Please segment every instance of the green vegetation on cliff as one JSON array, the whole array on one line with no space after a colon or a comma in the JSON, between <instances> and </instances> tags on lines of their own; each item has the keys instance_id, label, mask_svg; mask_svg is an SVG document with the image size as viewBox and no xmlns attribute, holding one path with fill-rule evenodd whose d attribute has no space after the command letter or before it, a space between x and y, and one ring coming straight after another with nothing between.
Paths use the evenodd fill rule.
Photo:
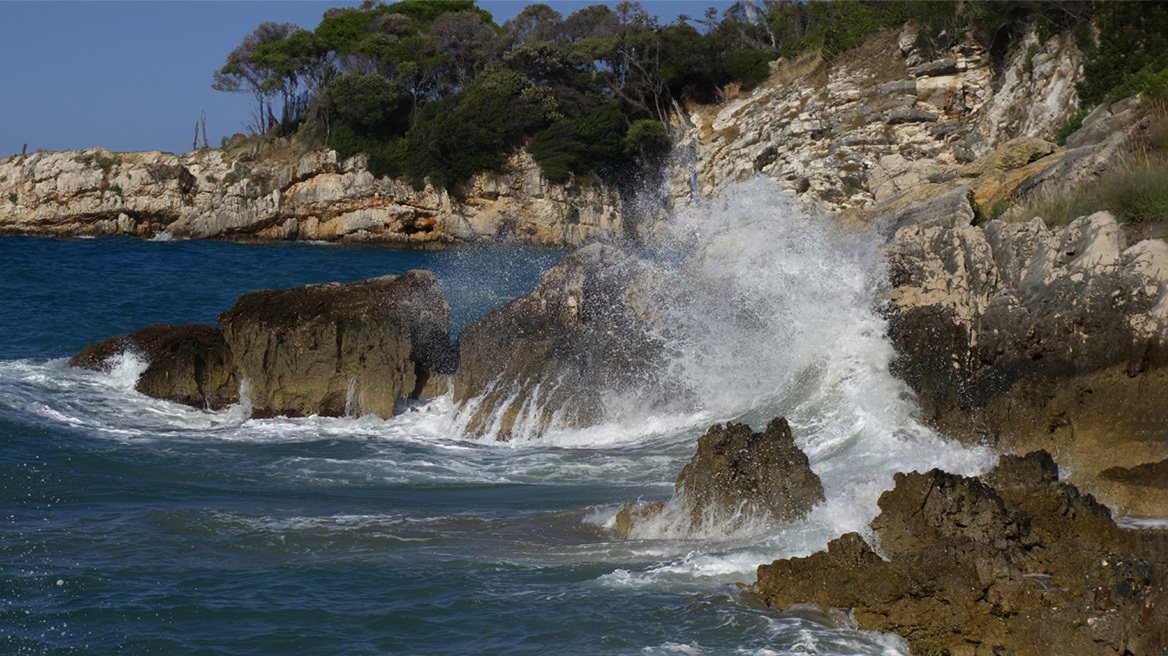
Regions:
<instances>
[{"instance_id":1,"label":"green vegetation on cliff","mask_svg":"<svg viewBox=\"0 0 1168 656\"><path fill-rule=\"evenodd\" d=\"M428 178L436 186L452 186L480 171L504 169L511 153L524 145L551 181L565 181L575 174L627 182L638 168L652 168L668 148L668 125L679 104L717 102L728 83L749 89L768 78L773 60L817 50L827 61L858 45L876 31L917 24L917 48L928 57L970 38L1000 59L1031 24L1043 40L1058 32L1073 32L1087 48L1086 78L1079 90L1085 100L1092 103L1118 91L1159 92L1167 87L1168 10L1158 5L1071 1L1005 3L992 0L780 0L732 6L720 18L712 8L697 19L683 15L664 25L638 2L588 6L566 17L547 4L532 4L501 26L470 0L409 0L386 5L367 0L358 8L330 8L313 32L291 24L263 23L244 39L215 74L214 88L253 96L253 132L279 136L295 135L310 146L326 145L345 157L365 152L372 173L404 177L420 188Z\"/></svg>"}]
</instances>

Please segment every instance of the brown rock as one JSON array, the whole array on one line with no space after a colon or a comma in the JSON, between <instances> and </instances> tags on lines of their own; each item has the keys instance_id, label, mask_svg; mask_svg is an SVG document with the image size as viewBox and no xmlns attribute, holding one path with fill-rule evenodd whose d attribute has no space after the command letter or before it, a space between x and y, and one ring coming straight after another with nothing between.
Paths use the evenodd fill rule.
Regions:
<instances>
[{"instance_id":1,"label":"brown rock","mask_svg":"<svg viewBox=\"0 0 1168 656\"><path fill-rule=\"evenodd\" d=\"M246 294L218 318L241 375L249 382L248 394L256 416L284 415L291 416L392 415L398 400L417 397L434 374L450 374L458 361L448 339L449 305L431 272L415 270L398 276L388 276L346 284L313 285L283 290L267 290Z\"/></svg>"},{"instance_id":2,"label":"brown rock","mask_svg":"<svg viewBox=\"0 0 1168 656\"><path fill-rule=\"evenodd\" d=\"M658 516L665 510L665 502L655 502L648 504L628 504L619 511L615 519L615 529L621 537L629 538L636 524L641 523Z\"/></svg>"},{"instance_id":3,"label":"brown rock","mask_svg":"<svg viewBox=\"0 0 1168 656\"><path fill-rule=\"evenodd\" d=\"M1020 137L1007 142L998 149L960 168L958 175L962 177L977 177L993 171L1010 171L1024 167L1029 164L1057 152L1059 149L1057 145L1035 137Z\"/></svg>"},{"instance_id":4,"label":"brown rock","mask_svg":"<svg viewBox=\"0 0 1168 656\"><path fill-rule=\"evenodd\" d=\"M768 425L764 433L753 432L744 424L713 425L699 440L696 453L680 474L676 483L678 495L688 498L693 525L700 528L705 518L723 522L738 514L774 525L802 517L817 503L825 499L819 477L811 470L806 456L795 444L787 420L775 417Z\"/></svg>"},{"instance_id":5,"label":"brown rock","mask_svg":"<svg viewBox=\"0 0 1168 656\"><path fill-rule=\"evenodd\" d=\"M883 558L853 532L829 543L828 551L760 566L754 592L767 604L780 608L811 603L849 620L865 629L896 633L908 639L913 654L1161 654L1168 648L1167 568L1162 560L1168 533L1124 531L1115 526L1102 506L1067 483L1060 483L1052 458L1043 452L1021 458L1006 456L997 469L979 480L940 472L897 474L895 487L880 498L881 514L873 521Z\"/></svg>"},{"instance_id":6,"label":"brown rock","mask_svg":"<svg viewBox=\"0 0 1168 656\"><path fill-rule=\"evenodd\" d=\"M807 457L794 442L788 423L782 418L774 418L763 432L753 432L746 424L713 425L698 441L697 451L676 480L674 498L667 504L658 503L647 506L631 504L621 510L616 519L616 530L627 538L636 524L662 513L680 513L690 532L710 531L710 527L729 533L743 525L772 526L801 518L825 498L820 478L810 469Z\"/></svg>"},{"instance_id":7,"label":"brown rock","mask_svg":"<svg viewBox=\"0 0 1168 656\"><path fill-rule=\"evenodd\" d=\"M1168 423L1168 406L1159 401L1168 393L1168 302L1168 246L1152 239L1129 246L1114 218L1104 212L1080 218L1064 228L1051 230L1036 220L1025 224L994 221L984 228L948 222L951 213L908 212L909 222L898 229L887 249L890 279L890 334L901 355L893 367L916 392L926 419L944 432L970 444L987 442L1007 452L1046 449L1057 454L1077 485L1122 510L1142 514L1168 514L1168 492L1144 487L1139 494L1123 479L1098 479L1100 471L1114 467L1129 468L1168 459L1168 444L1154 427Z\"/></svg>"},{"instance_id":8,"label":"brown rock","mask_svg":"<svg viewBox=\"0 0 1168 656\"><path fill-rule=\"evenodd\" d=\"M238 402L238 379L230 351L219 329L206 324L190 324L180 325L156 324L139 331L89 346L70 359L71 366L103 371L109 371L110 359L127 351L140 355L149 363L134 387L145 395L201 408L216 409Z\"/></svg>"}]
</instances>

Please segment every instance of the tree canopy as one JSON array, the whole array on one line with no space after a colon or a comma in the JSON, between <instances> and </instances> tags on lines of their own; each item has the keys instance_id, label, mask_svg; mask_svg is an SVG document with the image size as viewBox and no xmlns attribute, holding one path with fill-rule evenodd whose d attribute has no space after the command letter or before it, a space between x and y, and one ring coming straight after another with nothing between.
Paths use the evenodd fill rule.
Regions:
<instances>
[{"instance_id":1,"label":"tree canopy","mask_svg":"<svg viewBox=\"0 0 1168 656\"><path fill-rule=\"evenodd\" d=\"M514 149L525 145L550 180L566 180L575 174L619 178L639 166L654 165L668 146L668 125L676 106L717 101L727 83L749 89L768 78L772 61L816 49L826 60L860 44L872 32L918 22L918 47L931 54L969 37L1000 54L1031 20L1048 32L1081 28L1101 11L1100 26L1119 25L1093 45L1100 61L1087 63L1090 84L1080 89L1085 97L1099 98L1120 81L1100 82L1118 71L1129 78L1161 60L1163 33L1143 39L1135 57L1116 56L1132 39L1129 13L1142 11L1135 5L1111 7L1067 0L1004 3L993 0L744 0L719 16L715 10L663 24L638 2L590 6L565 16L547 4L532 4L501 25L470 0L410 0L389 4L367 1L359 7L328 9L315 31L288 24L263 22L232 51L214 77L215 89L248 94L254 99L252 131L301 134L346 156L366 152L372 172L407 177L415 184L451 185L483 170L501 169ZM1151 24L1158 26L1164 10L1156 8Z\"/></svg>"}]
</instances>

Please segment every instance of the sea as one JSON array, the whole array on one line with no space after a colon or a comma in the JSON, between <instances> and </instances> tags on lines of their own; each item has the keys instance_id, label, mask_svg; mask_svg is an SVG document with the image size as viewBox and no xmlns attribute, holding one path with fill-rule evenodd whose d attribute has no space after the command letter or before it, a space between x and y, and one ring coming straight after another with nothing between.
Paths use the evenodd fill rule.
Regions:
<instances>
[{"instance_id":1,"label":"sea","mask_svg":"<svg viewBox=\"0 0 1168 656\"><path fill-rule=\"evenodd\" d=\"M394 417L249 419L241 406L213 412L144 397L133 388L146 363L128 354L103 373L69 368L67 358L89 344L158 323L212 322L244 292L334 281L346 282L421 268L433 271L451 304L453 334L494 307L527 293L565 252L508 247L420 250L310 243L251 244L181 240L0 238L0 654L267 655L477 654L648 655L909 654L899 637L865 632L812 608L783 612L761 606L748 592L759 564L813 553L846 531L865 533L895 472L937 468L972 475L993 467L993 455L946 441L921 423L912 392L889 372L893 356L882 305L887 286L877 230L834 231L761 182L672 216L669 246L642 252L679 273L678 301L661 308L671 356L659 375L686 390L685 403L656 405L614 396L610 414L596 426L517 430L508 441L464 433L465 417L448 396L410 404ZM742 523L692 534L667 523L640 527L628 540L613 531L615 513L628 502L667 500L700 435L713 423L740 420L759 429L779 415L787 417L828 497L804 519L778 527Z\"/></svg>"}]
</instances>

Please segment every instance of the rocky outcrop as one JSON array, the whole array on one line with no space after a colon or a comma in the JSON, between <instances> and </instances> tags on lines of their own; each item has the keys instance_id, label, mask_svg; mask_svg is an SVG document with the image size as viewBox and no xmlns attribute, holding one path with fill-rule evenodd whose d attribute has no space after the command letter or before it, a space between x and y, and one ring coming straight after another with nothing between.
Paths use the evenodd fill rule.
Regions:
<instances>
[{"instance_id":1,"label":"rocky outcrop","mask_svg":"<svg viewBox=\"0 0 1168 656\"><path fill-rule=\"evenodd\" d=\"M978 480L937 471L896 475L895 487L879 498L880 513L871 524L879 545L875 549L854 532L830 542L827 551L760 566L753 592L768 605L784 609L809 603L830 612L844 624L904 636L914 654L1008 654L1151 655L1168 651L1168 569L1163 562L1168 536L1164 531L1126 531L1116 527L1105 507L1058 478L1058 469L1047 453L1033 453L1023 458L1006 456L995 470Z\"/></svg>"},{"instance_id":2,"label":"rocky outcrop","mask_svg":"<svg viewBox=\"0 0 1168 656\"><path fill-rule=\"evenodd\" d=\"M341 161L333 151L313 152L291 160L206 148L180 156L157 152L112 153L103 149L36 153L0 159L0 234L59 236L133 235L150 238L165 233L176 238L204 238L267 241L299 239L432 245L503 241L573 248L592 240L617 238L624 233L619 193L603 184L548 184L530 156L520 153L511 158L508 173L484 173L450 190L414 189L404 181L370 175L361 156Z\"/></svg>"},{"instance_id":3,"label":"rocky outcrop","mask_svg":"<svg viewBox=\"0 0 1168 656\"><path fill-rule=\"evenodd\" d=\"M716 107L699 107L684 116L671 187L675 206L716 195L718 187L761 174L799 193L806 203L836 211L849 210L866 213L924 185L949 181L958 176L963 166L1022 136L1054 141L1054 133L1076 109L1075 83L1080 77L1081 52L1069 36L1055 36L1041 43L1032 32L1020 40L999 70L992 70L989 54L968 42L929 62L912 47L916 29L910 26L901 33L884 33L829 63L813 60L777 62L774 76L755 90Z\"/></svg>"},{"instance_id":4,"label":"rocky outcrop","mask_svg":"<svg viewBox=\"0 0 1168 656\"><path fill-rule=\"evenodd\" d=\"M449 305L431 272L416 270L397 276L388 276L346 284L313 285L282 290L265 290L246 294L218 318L241 378L248 382L247 393L255 416L358 416L366 414L391 417L397 401L427 394L439 377L453 373L458 360L449 343L448 328Z\"/></svg>"},{"instance_id":5,"label":"rocky outcrop","mask_svg":"<svg viewBox=\"0 0 1168 656\"><path fill-rule=\"evenodd\" d=\"M669 503L631 504L622 509L616 517L615 528L624 538L632 535L637 526L672 515L671 524L680 523L674 520L680 516L681 532L687 535L722 532L731 533L744 526L762 530L801 518L825 498L820 478L811 470L807 457L794 442L789 425L784 418L774 418L763 432L753 432L748 425L732 423L713 425L698 441L697 451L676 480L674 497Z\"/></svg>"},{"instance_id":6,"label":"rocky outcrop","mask_svg":"<svg viewBox=\"0 0 1168 656\"><path fill-rule=\"evenodd\" d=\"M1168 393L1168 246L1156 239L1131 244L1112 216L1104 212L1081 218L1062 229L1048 229L1038 218L1027 223L992 221L983 229L972 225L973 213L961 200L970 190L961 187L926 204L899 213L889 220L896 229L886 252L893 289L890 294L890 333L901 355L897 370L916 392L927 420L969 443L986 441L1008 451L1050 448L1079 486L1129 512L1168 514L1168 495L1149 487L1140 495L1122 491L1121 478L1099 479L1103 469L1135 467L1168 458L1168 442L1158 428L1168 421L1168 408L1161 401Z\"/></svg>"},{"instance_id":7,"label":"rocky outcrop","mask_svg":"<svg viewBox=\"0 0 1168 656\"><path fill-rule=\"evenodd\" d=\"M114 357L129 352L144 359L148 364L136 383L136 390L148 396L206 409L217 410L239 401L238 380L231 352L219 329L205 324L189 324L181 325L155 324L137 332L117 337L89 346L71 358L70 366L108 372Z\"/></svg>"},{"instance_id":8,"label":"rocky outcrop","mask_svg":"<svg viewBox=\"0 0 1168 656\"><path fill-rule=\"evenodd\" d=\"M642 397L657 385L653 375L661 356L661 344L649 334L653 319L649 300L664 273L660 268L614 247L594 243L565 257L544 274L534 292L505 304L464 328L459 338L461 365L454 379L454 398L470 432L505 438L518 422L528 430L539 431L553 425L581 426L595 423L606 416L606 397L631 396Z\"/></svg>"}]
</instances>

